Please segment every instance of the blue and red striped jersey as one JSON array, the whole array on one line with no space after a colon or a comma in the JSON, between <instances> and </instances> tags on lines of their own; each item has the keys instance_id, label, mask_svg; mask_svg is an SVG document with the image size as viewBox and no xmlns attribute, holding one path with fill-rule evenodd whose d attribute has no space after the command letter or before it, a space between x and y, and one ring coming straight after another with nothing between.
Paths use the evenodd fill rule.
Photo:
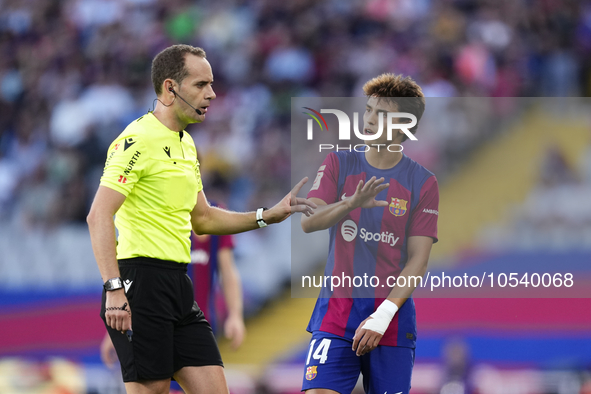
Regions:
<instances>
[{"instance_id":1,"label":"blue and red striped jersey","mask_svg":"<svg viewBox=\"0 0 591 394\"><path fill-rule=\"evenodd\" d=\"M225 248L234 249L233 235L204 235L198 236L193 232L191 232L191 264L187 272L193 283L195 300L215 332L218 324L218 317L222 318L225 316L218 316L218 312L225 312L225 305L222 292L219 283L218 252ZM209 203L213 206L220 206L225 209L225 206L214 202Z\"/></svg>"},{"instance_id":2,"label":"blue and red striped jersey","mask_svg":"<svg viewBox=\"0 0 591 394\"><path fill-rule=\"evenodd\" d=\"M308 196L321 199L328 204L334 203L353 195L360 180L367 181L373 176L386 178L384 183L389 183L389 187L377 195L376 200L387 200L389 206L366 209L356 208L329 229L329 252L324 275L341 277L346 285L333 288L323 286L307 329L311 332L320 330L351 339L360 323L372 314L392 290L387 281L388 277L397 278L407 262L407 239L412 236L431 236L437 243L437 228L439 193L435 175L405 155L395 167L388 169L378 169L368 164L364 152L338 152L329 154L320 167ZM397 312L379 345L414 347L416 342L416 318L414 301L410 297ZM376 276L379 282L366 279L363 285L358 286L364 275L367 279ZM351 277L352 285L348 283L347 277Z\"/></svg>"}]
</instances>

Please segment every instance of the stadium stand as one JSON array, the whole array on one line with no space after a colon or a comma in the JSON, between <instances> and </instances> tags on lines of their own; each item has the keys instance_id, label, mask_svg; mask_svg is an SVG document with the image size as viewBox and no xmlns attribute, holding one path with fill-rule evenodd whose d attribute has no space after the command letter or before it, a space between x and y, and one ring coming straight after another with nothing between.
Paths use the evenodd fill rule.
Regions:
<instances>
[{"instance_id":1,"label":"stadium stand","mask_svg":"<svg viewBox=\"0 0 591 394\"><path fill-rule=\"evenodd\" d=\"M219 0L207 3L184 0L0 0L0 333L0 393L121 393L119 377L99 365L98 346L104 330L98 316L100 281L84 221L102 170L107 145L129 121L152 109L154 95L149 83L150 59L165 46L182 41L204 47L214 68L217 97L205 123L189 130L206 159L202 174L208 189L221 181L229 186L226 200L230 209L247 210L275 201L291 185L289 115L291 97L359 97L362 83L379 72L411 74L436 104L467 103L484 107L484 112L469 106L458 111L461 127L426 121L421 127L422 145L407 152L438 175L442 189L441 242L434 250L438 266L480 267L489 263L509 267L523 261L578 261L582 267L589 262L591 224L588 200L591 178L588 101L555 98L591 94L591 2L585 1L386 0L350 1L326 0ZM444 350L451 340L452 354L470 353L472 379L481 393L591 393L589 334L588 299L547 305L555 312L544 320L538 301L499 301L499 311L489 301L460 300L453 310L471 313L442 314L449 309L443 301L421 298L418 303L421 335L412 394L458 392L442 389L447 371ZM243 276L249 335L241 353L223 353L230 365L243 365L227 371L233 393L296 393L301 379L301 344L309 301L281 298L290 279L289 225L237 237L236 261ZM286 334L273 346L260 350L268 329L276 327ZM555 124L559 110L574 111L577 119ZM545 97L532 112L527 97ZM312 272L321 259L310 257L307 269ZM487 321L490 308L498 313Z\"/></svg>"}]
</instances>

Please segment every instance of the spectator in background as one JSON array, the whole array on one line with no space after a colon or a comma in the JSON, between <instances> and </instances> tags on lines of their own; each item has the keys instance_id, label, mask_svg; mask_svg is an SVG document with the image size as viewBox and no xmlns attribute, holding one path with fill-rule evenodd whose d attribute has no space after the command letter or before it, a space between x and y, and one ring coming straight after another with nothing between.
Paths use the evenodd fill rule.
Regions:
<instances>
[{"instance_id":1,"label":"spectator in background","mask_svg":"<svg viewBox=\"0 0 591 394\"><path fill-rule=\"evenodd\" d=\"M540 172L540 185L544 188L551 188L566 184L575 184L578 180L578 176L575 171L568 162L563 151L559 148L555 146L551 146L547 150L542 162Z\"/></svg>"},{"instance_id":2,"label":"spectator in background","mask_svg":"<svg viewBox=\"0 0 591 394\"><path fill-rule=\"evenodd\" d=\"M470 378L471 368L469 346L465 341L459 338L455 338L447 341L444 346L443 351L443 360L444 370L443 383L438 394L470 394L475 391Z\"/></svg>"}]
</instances>

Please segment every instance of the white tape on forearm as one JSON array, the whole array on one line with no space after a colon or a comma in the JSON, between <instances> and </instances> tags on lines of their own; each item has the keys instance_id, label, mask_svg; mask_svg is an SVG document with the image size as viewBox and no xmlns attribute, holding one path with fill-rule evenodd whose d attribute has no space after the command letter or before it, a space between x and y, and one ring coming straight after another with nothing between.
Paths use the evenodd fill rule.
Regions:
<instances>
[{"instance_id":1,"label":"white tape on forearm","mask_svg":"<svg viewBox=\"0 0 591 394\"><path fill-rule=\"evenodd\" d=\"M361 329L366 329L371 330L377 332L382 335L384 334L390 323L397 312L399 308L396 304L388 300L382 301L382 303L373 314L370 315L371 319L366 322Z\"/></svg>"}]
</instances>

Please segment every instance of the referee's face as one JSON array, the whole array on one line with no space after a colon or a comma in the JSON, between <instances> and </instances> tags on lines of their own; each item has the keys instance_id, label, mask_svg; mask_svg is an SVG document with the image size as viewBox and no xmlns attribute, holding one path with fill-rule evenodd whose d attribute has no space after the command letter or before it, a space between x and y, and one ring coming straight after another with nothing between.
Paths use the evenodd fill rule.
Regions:
<instances>
[{"instance_id":1,"label":"referee's face","mask_svg":"<svg viewBox=\"0 0 591 394\"><path fill-rule=\"evenodd\" d=\"M185 58L185 64L188 74L181 83L178 93L190 104L201 111L202 115L197 114L195 110L181 100L177 100L179 111L178 115L182 120L188 124L193 123L200 123L205 119L211 100L215 99L216 95L212 87L213 81L213 74L209 62L205 59L194 55L188 54Z\"/></svg>"}]
</instances>

